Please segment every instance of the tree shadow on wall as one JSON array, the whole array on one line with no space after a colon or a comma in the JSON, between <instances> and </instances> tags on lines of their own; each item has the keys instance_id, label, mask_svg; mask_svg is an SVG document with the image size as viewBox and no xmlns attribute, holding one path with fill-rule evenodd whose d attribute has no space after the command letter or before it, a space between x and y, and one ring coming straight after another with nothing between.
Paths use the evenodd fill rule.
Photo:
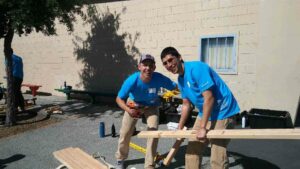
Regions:
<instances>
[{"instance_id":1,"label":"tree shadow on wall","mask_svg":"<svg viewBox=\"0 0 300 169\"><path fill-rule=\"evenodd\" d=\"M87 24L91 25L91 30L85 34L87 35L85 40L78 36L77 35L73 41L75 45L75 56L77 57L77 61L81 61L84 66L80 73L79 73L81 81L76 87L82 87L86 90L93 91L111 93L117 93L124 80L132 73L137 70L137 61L135 60L135 56L139 55L139 50L135 47L135 43L140 34L136 33L132 35L126 32L121 34L118 34L120 23L120 13L111 13L107 7L106 12L98 12L94 5L88 9L88 16L84 24ZM124 7L122 13L126 11Z\"/></svg>"}]
</instances>

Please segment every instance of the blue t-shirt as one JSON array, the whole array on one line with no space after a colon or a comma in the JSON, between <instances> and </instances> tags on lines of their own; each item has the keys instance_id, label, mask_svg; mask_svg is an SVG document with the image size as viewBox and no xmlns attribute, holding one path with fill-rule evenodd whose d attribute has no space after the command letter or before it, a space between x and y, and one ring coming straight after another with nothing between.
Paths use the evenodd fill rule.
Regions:
<instances>
[{"instance_id":1,"label":"blue t-shirt","mask_svg":"<svg viewBox=\"0 0 300 169\"><path fill-rule=\"evenodd\" d=\"M151 81L147 83L143 82L140 77L140 72L136 72L127 78L124 82L119 92L118 93L118 97L124 100L126 100L128 97L135 102L142 105L149 106L157 106L161 103L158 97L158 92L161 87L170 90L172 90L176 88L176 83L172 81L167 77L159 73L155 72L152 75Z\"/></svg>"},{"instance_id":2,"label":"blue t-shirt","mask_svg":"<svg viewBox=\"0 0 300 169\"><path fill-rule=\"evenodd\" d=\"M14 54L12 55L13 67L13 76L15 77L19 77L17 78L23 79L23 65L22 58Z\"/></svg>"},{"instance_id":3,"label":"blue t-shirt","mask_svg":"<svg viewBox=\"0 0 300 169\"><path fill-rule=\"evenodd\" d=\"M184 74L179 76L178 77L178 86L181 92L182 97L191 101L199 110L198 116L202 117L204 100L202 93L207 90L211 90L214 96L215 100L212 112L209 120L221 120L229 117L238 113L239 113L240 109L238 104L232 93L223 80L219 77L217 73L206 64L199 61L192 62L184 62Z\"/></svg>"},{"instance_id":4,"label":"blue t-shirt","mask_svg":"<svg viewBox=\"0 0 300 169\"><path fill-rule=\"evenodd\" d=\"M21 79L23 79L24 74L23 73L23 65L22 58L14 54L12 54L12 65L13 77L17 77ZM7 65L7 61L5 59L5 65Z\"/></svg>"}]
</instances>

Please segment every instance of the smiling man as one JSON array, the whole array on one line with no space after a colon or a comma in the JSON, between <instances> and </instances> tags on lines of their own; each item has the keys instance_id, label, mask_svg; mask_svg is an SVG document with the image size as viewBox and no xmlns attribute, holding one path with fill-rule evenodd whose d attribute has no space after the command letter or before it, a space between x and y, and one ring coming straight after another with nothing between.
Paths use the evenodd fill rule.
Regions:
<instances>
[{"instance_id":1,"label":"smiling man","mask_svg":"<svg viewBox=\"0 0 300 169\"><path fill-rule=\"evenodd\" d=\"M139 72L134 73L125 80L120 90L116 99L117 104L125 111L120 132L120 136L117 151L115 155L117 160L117 168L120 169L126 168L124 166L124 161L128 156L130 139L134 131L134 129L138 119L143 113L146 119L148 130L157 130L159 121L159 114L158 107L160 104L160 100L158 96L158 92L161 87L166 89L171 90L175 89L177 85L168 78L161 74L153 71L156 69L154 56L147 54L141 56L138 66ZM147 144L145 162L145 169L153 169L155 166L154 159L156 152L158 141L158 139L148 139Z\"/></svg>"},{"instance_id":2,"label":"smiling man","mask_svg":"<svg viewBox=\"0 0 300 169\"><path fill-rule=\"evenodd\" d=\"M202 155L203 151L209 142L211 143L211 169L225 169L229 168L229 164L226 150L229 140L217 139L206 140L206 134L208 130L233 128L233 118L240 110L237 102L232 93L223 80L219 77L217 73L206 64L199 61L188 62L184 62L178 51L173 47L166 47L161 53L161 59L165 68L174 74L178 74L178 86L182 95L183 103L180 121L179 122L179 129L182 129L189 115L191 102L198 108L199 112L196 120L193 129L197 131L197 139L190 139L187 148L185 158L185 169L200 169L201 167Z\"/></svg>"}]
</instances>

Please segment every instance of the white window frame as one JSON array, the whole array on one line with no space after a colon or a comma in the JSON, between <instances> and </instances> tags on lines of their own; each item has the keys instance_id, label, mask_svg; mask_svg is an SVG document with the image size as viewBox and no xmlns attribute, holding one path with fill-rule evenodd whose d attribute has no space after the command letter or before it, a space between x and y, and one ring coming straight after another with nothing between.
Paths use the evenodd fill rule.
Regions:
<instances>
[{"instance_id":1,"label":"white window frame","mask_svg":"<svg viewBox=\"0 0 300 169\"><path fill-rule=\"evenodd\" d=\"M220 35L205 35L200 37L200 41L199 60L204 62L204 56L202 56L202 40L207 39L209 42L209 39L216 38L224 38L228 37L233 38L233 49L231 58L232 60L232 68L226 69L216 69L214 65L210 65L215 71L221 74L236 74L238 73L237 68L238 59L237 54L237 34L224 34ZM215 52L217 52L216 50ZM209 64L208 62L207 64ZM217 62L217 59L216 60Z\"/></svg>"}]
</instances>

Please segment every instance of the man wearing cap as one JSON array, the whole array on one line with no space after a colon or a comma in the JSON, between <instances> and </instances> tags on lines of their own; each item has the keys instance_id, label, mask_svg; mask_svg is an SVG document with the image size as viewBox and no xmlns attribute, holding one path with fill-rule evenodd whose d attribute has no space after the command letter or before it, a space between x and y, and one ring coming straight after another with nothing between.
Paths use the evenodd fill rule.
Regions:
<instances>
[{"instance_id":1,"label":"man wearing cap","mask_svg":"<svg viewBox=\"0 0 300 169\"><path fill-rule=\"evenodd\" d=\"M117 96L116 101L120 108L122 108L125 112L123 117L117 151L115 155L117 160L117 169L124 169L124 161L128 156L130 139L134 131L135 126L137 122L138 118L140 118L143 113L145 117L147 122L147 130L157 130L159 122L159 112L158 108L160 101L158 96L158 92L161 87L170 90L176 89L176 84L170 80L170 79L163 75L154 71L156 67L154 57L148 54L142 54L138 66L139 71L134 73L127 78L124 82ZM147 144L144 169L154 169L155 166L154 159L156 152L158 141L158 139L148 139ZM131 105L135 105L134 107Z\"/></svg>"}]
</instances>

